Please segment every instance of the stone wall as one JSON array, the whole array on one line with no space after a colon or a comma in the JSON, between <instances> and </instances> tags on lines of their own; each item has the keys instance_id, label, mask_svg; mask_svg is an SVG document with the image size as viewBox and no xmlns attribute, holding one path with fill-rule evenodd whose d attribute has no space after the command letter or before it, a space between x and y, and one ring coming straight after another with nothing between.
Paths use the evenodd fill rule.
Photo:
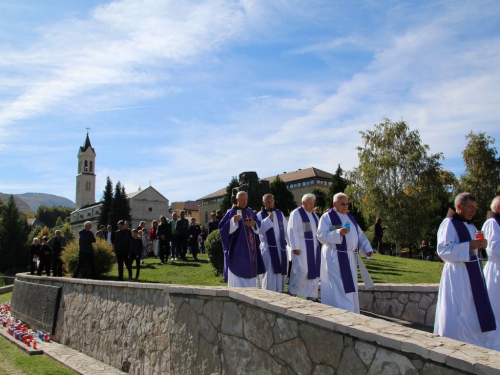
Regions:
<instances>
[{"instance_id":1,"label":"stone wall","mask_svg":"<svg viewBox=\"0 0 500 375\"><path fill-rule=\"evenodd\" d=\"M397 318L402 320L427 326L432 328L434 324L436 306L438 295L439 285L435 284L377 284L374 289L366 290L362 284L358 285L360 302L360 309L376 313L380 315Z\"/></svg>"},{"instance_id":2,"label":"stone wall","mask_svg":"<svg viewBox=\"0 0 500 375\"><path fill-rule=\"evenodd\" d=\"M63 287L55 339L62 343L131 374L374 374L427 374L500 373L499 353L401 326L393 323L348 312L286 295L255 289L216 287L192 287L157 284L113 282L17 275L20 279Z\"/></svg>"}]
</instances>

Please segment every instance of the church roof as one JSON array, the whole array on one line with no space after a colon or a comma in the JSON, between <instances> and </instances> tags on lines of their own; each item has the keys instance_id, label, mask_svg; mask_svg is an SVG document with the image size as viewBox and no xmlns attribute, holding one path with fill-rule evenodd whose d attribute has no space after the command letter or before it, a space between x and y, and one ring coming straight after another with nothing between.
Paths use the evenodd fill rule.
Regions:
<instances>
[{"instance_id":1,"label":"church roof","mask_svg":"<svg viewBox=\"0 0 500 375\"><path fill-rule=\"evenodd\" d=\"M127 198L130 199L131 199L143 193L148 190L152 190L153 191L166 201L168 201L168 199L159 192L154 187L150 186L145 189L142 189L134 192L128 193L127 194Z\"/></svg>"},{"instance_id":2,"label":"church roof","mask_svg":"<svg viewBox=\"0 0 500 375\"><path fill-rule=\"evenodd\" d=\"M84 152L90 147L95 154L95 151L93 147L92 148L91 143L89 137L89 135L88 132L83 146L80 147L80 152Z\"/></svg>"},{"instance_id":3,"label":"church roof","mask_svg":"<svg viewBox=\"0 0 500 375\"><path fill-rule=\"evenodd\" d=\"M299 169L293 172L284 172L281 174L279 174L280 178L286 183L305 180L306 179L315 178L326 179L330 180L333 175L330 173L319 169L314 167L303 169ZM204 197L198 199L199 201L204 200L221 197L226 193L226 187L221 189ZM260 179L262 180L266 180L270 182L274 181L277 175Z\"/></svg>"}]
</instances>

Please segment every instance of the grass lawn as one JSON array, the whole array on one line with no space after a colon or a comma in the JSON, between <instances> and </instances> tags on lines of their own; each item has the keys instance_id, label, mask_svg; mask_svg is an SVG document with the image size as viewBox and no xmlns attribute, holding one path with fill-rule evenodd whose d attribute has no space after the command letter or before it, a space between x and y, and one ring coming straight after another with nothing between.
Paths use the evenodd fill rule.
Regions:
<instances>
[{"instance_id":1,"label":"grass lawn","mask_svg":"<svg viewBox=\"0 0 500 375\"><path fill-rule=\"evenodd\" d=\"M228 284L222 282L222 275L215 276L209 263L206 254L198 255L199 261L195 261L189 256L187 261L170 261L164 265L160 265L159 259L149 258L145 260L145 265L141 266L140 276L139 280L143 282L164 283L187 285L223 286ZM404 258L400 258L384 255L376 255L370 260L363 259L365 264L375 283L407 283L411 284L428 283L439 283L443 263ZM119 275L116 264L111 273L104 278L107 280L117 280ZM125 269L124 275L126 280L128 274ZM135 278L135 269L133 275Z\"/></svg>"},{"instance_id":2,"label":"grass lawn","mask_svg":"<svg viewBox=\"0 0 500 375\"><path fill-rule=\"evenodd\" d=\"M139 281L144 282L189 285L220 286L228 285L222 282L222 275L215 276L206 254L198 254L198 261L194 261L190 255L187 261L173 261L169 260L166 264L160 266L160 260L153 258L147 258L144 265L141 266ZM118 268L116 264L108 275L103 278L106 280L118 280ZM126 269L124 271L124 279L128 279L128 273ZM133 277L135 277L135 263L133 269Z\"/></svg>"},{"instance_id":3,"label":"grass lawn","mask_svg":"<svg viewBox=\"0 0 500 375\"><path fill-rule=\"evenodd\" d=\"M11 300L12 292L7 293L1 294L0 295L0 304L2 304Z\"/></svg>"},{"instance_id":4,"label":"grass lawn","mask_svg":"<svg viewBox=\"0 0 500 375\"><path fill-rule=\"evenodd\" d=\"M30 356L2 337L0 337L0 375L71 375L76 373L47 356L43 355L36 355Z\"/></svg>"},{"instance_id":5,"label":"grass lawn","mask_svg":"<svg viewBox=\"0 0 500 375\"><path fill-rule=\"evenodd\" d=\"M424 261L415 259L403 258L375 254L371 260L362 258L372 278L375 283L415 284L428 283L439 284L443 263L437 262Z\"/></svg>"}]
</instances>

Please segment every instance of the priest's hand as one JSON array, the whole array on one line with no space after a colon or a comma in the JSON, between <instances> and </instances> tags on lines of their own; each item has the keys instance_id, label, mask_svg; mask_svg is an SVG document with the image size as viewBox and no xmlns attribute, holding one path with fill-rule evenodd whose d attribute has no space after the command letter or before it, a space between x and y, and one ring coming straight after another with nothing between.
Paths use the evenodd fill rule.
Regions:
<instances>
[{"instance_id":1,"label":"priest's hand","mask_svg":"<svg viewBox=\"0 0 500 375\"><path fill-rule=\"evenodd\" d=\"M233 216L233 219L235 223L240 221L242 218L242 216L240 215L237 215Z\"/></svg>"},{"instance_id":2,"label":"priest's hand","mask_svg":"<svg viewBox=\"0 0 500 375\"><path fill-rule=\"evenodd\" d=\"M250 227L254 227L256 222L251 218L249 216L246 221L244 223L245 226Z\"/></svg>"},{"instance_id":3,"label":"priest's hand","mask_svg":"<svg viewBox=\"0 0 500 375\"><path fill-rule=\"evenodd\" d=\"M373 254L373 251L367 253L367 258L371 258Z\"/></svg>"},{"instance_id":4,"label":"priest's hand","mask_svg":"<svg viewBox=\"0 0 500 375\"><path fill-rule=\"evenodd\" d=\"M469 241L470 250L478 249L487 247L487 241L484 239L477 239Z\"/></svg>"},{"instance_id":5,"label":"priest's hand","mask_svg":"<svg viewBox=\"0 0 500 375\"><path fill-rule=\"evenodd\" d=\"M293 250L293 253L296 255L300 255L301 254L301 250L299 249L295 249L297 250Z\"/></svg>"},{"instance_id":6,"label":"priest's hand","mask_svg":"<svg viewBox=\"0 0 500 375\"><path fill-rule=\"evenodd\" d=\"M271 219L272 222L274 219L274 214L272 212L269 214L269 218Z\"/></svg>"},{"instance_id":7,"label":"priest's hand","mask_svg":"<svg viewBox=\"0 0 500 375\"><path fill-rule=\"evenodd\" d=\"M340 236L343 236L350 232L350 229L348 228L341 228L339 232Z\"/></svg>"}]
</instances>

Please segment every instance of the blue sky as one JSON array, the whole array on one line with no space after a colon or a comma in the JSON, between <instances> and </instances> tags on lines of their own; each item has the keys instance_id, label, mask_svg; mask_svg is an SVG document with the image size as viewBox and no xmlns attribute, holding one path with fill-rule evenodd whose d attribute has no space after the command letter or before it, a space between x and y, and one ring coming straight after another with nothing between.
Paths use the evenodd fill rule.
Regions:
<instances>
[{"instance_id":1,"label":"blue sky","mask_svg":"<svg viewBox=\"0 0 500 375\"><path fill-rule=\"evenodd\" d=\"M333 173L340 162L345 171L358 165L356 147L361 145L360 131L366 131L385 117L405 120L430 147L431 153L444 152L443 166L460 176L464 168L461 156L469 131L482 131L497 139L494 147L499 147L500 69L500 1L293 1L276 0L156 1L8 1L0 1L0 193L42 192L61 195L74 201L78 149L85 139L86 127L90 127L90 138L96 151L97 199L101 197L106 176L124 183L128 193L151 184L172 201L196 199L226 186L232 176L253 169L262 177L313 166Z\"/></svg>"}]
</instances>

